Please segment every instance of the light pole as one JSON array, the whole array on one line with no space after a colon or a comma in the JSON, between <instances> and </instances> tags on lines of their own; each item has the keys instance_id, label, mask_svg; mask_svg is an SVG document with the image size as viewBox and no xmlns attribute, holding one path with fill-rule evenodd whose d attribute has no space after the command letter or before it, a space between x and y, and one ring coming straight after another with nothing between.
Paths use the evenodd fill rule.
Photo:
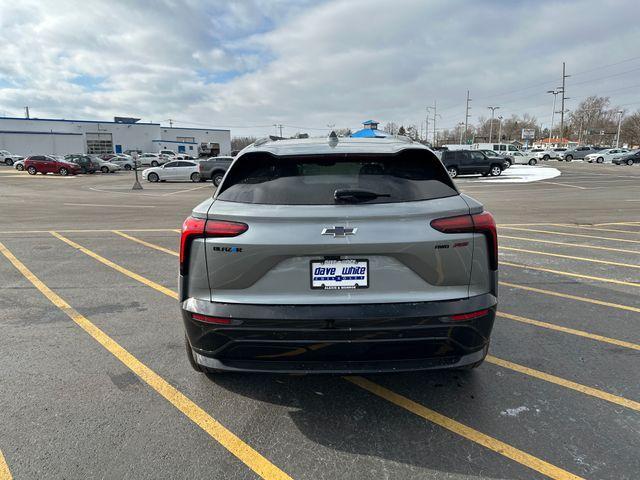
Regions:
<instances>
[{"instance_id":1,"label":"light pole","mask_svg":"<svg viewBox=\"0 0 640 480\"><path fill-rule=\"evenodd\" d=\"M464 122L460 122L458 125L458 126L460 129L460 138L459 143L461 146L462 142L462 139L464 131L462 127L466 126Z\"/></svg>"},{"instance_id":2,"label":"light pole","mask_svg":"<svg viewBox=\"0 0 640 480\"><path fill-rule=\"evenodd\" d=\"M503 118L502 116L498 116L499 124L499 130L498 134L499 138L499 143L501 146L501 126L502 128L501 122ZM499 148L500 150L500 147Z\"/></svg>"},{"instance_id":3,"label":"light pole","mask_svg":"<svg viewBox=\"0 0 640 480\"><path fill-rule=\"evenodd\" d=\"M621 122L624 111L620 110L617 113L619 114L619 118L617 130L616 141L616 148L620 147L619 146L619 142L621 127Z\"/></svg>"},{"instance_id":4,"label":"light pole","mask_svg":"<svg viewBox=\"0 0 640 480\"><path fill-rule=\"evenodd\" d=\"M497 106L488 106L487 108L491 110L492 111L491 118L490 128L489 143L493 142L492 141L492 131L494 119L494 114L495 110L499 109L501 107Z\"/></svg>"},{"instance_id":5,"label":"light pole","mask_svg":"<svg viewBox=\"0 0 640 480\"><path fill-rule=\"evenodd\" d=\"M135 180L133 185L132 190L142 190L143 188L139 181L138 174L138 153L133 151L132 155L134 166Z\"/></svg>"},{"instance_id":6,"label":"light pole","mask_svg":"<svg viewBox=\"0 0 640 480\"><path fill-rule=\"evenodd\" d=\"M557 88L556 90L550 90L545 93L552 94L553 94L554 97L553 104L551 121L551 125L549 133L549 148L551 148L551 140L554 124L554 120L556 104L556 100L557 96L560 92Z\"/></svg>"}]
</instances>

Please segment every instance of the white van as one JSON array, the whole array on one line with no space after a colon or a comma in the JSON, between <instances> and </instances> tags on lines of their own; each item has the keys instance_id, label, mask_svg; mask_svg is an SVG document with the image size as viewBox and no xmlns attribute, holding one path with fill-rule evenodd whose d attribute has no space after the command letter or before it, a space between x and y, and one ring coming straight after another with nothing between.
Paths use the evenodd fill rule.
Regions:
<instances>
[{"instance_id":1,"label":"white van","mask_svg":"<svg viewBox=\"0 0 640 480\"><path fill-rule=\"evenodd\" d=\"M492 150L504 157L512 164L520 164L537 165L537 160L536 155L528 152L522 152L519 148L514 145L503 143L477 143L472 145L472 149L483 150Z\"/></svg>"}]
</instances>

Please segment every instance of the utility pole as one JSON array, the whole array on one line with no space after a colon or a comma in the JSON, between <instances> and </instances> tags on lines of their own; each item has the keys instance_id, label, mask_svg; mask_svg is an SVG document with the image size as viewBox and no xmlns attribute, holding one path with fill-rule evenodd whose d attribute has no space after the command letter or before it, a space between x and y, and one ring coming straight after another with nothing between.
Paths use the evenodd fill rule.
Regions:
<instances>
[{"instance_id":1,"label":"utility pole","mask_svg":"<svg viewBox=\"0 0 640 480\"><path fill-rule=\"evenodd\" d=\"M561 100L561 110L560 133L560 139L564 138L564 120L565 106L565 102L568 98L565 96L566 90L566 85L565 80L571 75L566 75L565 62L563 62L562 67L562 80L561 95L562 93Z\"/></svg>"},{"instance_id":2,"label":"utility pole","mask_svg":"<svg viewBox=\"0 0 640 480\"><path fill-rule=\"evenodd\" d=\"M471 101L471 99L469 95L469 90L467 90L466 105L465 119L464 126L464 131L465 143L467 140L468 124L468 120L470 116L469 112L470 108L469 104Z\"/></svg>"},{"instance_id":3,"label":"utility pole","mask_svg":"<svg viewBox=\"0 0 640 480\"><path fill-rule=\"evenodd\" d=\"M29 109L29 107L27 106L25 106L25 118L28 119L30 118Z\"/></svg>"},{"instance_id":4,"label":"utility pole","mask_svg":"<svg viewBox=\"0 0 640 480\"><path fill-rule=\"evenodd\" d=\"M283 125L281 124L273 124L274 127L276 131L276 135L278 134L278 130L279 130L280 138L282 138L282 133Z\"/></svg>"},{"instance_id":5,"label":"utility pole","mask_svg":"<svg viewBox=\"0 0 640 480\"><path fill-rule=\"evenodd\" d=\"M429 111L431 107L426 107L425 126L425 142L428 142L428 135L429 117Z\"/></svg>"},{"instance_id":6,"label":"utility pole","mask_svg":"<svg viewBox=\"0 0 640 480\"><path fill-rule=\"evenodd\" d=\"M463 144L462 143L463 132L462 127L466 125L465 124L464 122L460 122L458 125L459 128L460 126L460 137L459 144Z\"/></svg>"},{"instance_id":7,"label":"utility pole","mask_svg":"<svg viewBox=\"0 0 640 480\"><path fill-rule=\"evenodd\" d=\"M172 119L168 119L170 126L171 129L173 126L173 121Z\"/></svg>"},{"instance_id":8,"label":"utility pole","mask_svg":"<svg viewBox=\"0 0 640 480\"><path fill-rule=\"evenodd\" d=\"M436 123L436 117L440 115L437 114L437 105L435 99L433 108L434 112L433 121L433 147L437 146L437 142Z\"/></svg>"},{"instance_id":9,"label":"utility pole","mask_svg":"<svg viewBox=\"0 0 640 480\"><path fill-rule=\"evenodd\" d=\"M499 130L498 134L499 138L499 144L501 144L502 143L501 138L501 131L502 125L501 123L503 118L502 116L498 116L499 124Z\"/></svg>"},{"instance_id":10,"label":"utility pole","mask_svg":"<svg viewBox=\"0 0 640 480\"><path fill-rule=\"evenodd\" d=\"M492 131L494 119L494 114L495 110L499 109L501 107L497 106L488 106L487 108L491 110L492 111L491 118L490 128L489 143L493 142L492 141Z\"/></svg>"},{"instance_id":11,"label":"utility pole","mask_svg":"<svg viewBox=\"0 0 640 480\"><path fill-rule=\"evenodd\" d=\"M617 113L619 114L619 118L617 130L616 141L616 148L620 147L619 146L619 142L621 127L621 122L624 111L620 110Z\"/></svg>"}]
</instances>

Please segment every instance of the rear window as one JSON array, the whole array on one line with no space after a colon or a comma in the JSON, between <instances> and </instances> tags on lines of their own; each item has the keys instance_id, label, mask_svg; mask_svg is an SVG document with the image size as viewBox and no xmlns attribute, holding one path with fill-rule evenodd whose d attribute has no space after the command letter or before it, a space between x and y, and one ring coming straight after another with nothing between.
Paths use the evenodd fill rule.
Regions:
<instances>
[{"instance_id":1,"label":"rear window","mask_svg":"<svg viewBox=\"0 0 640 480\"><path fill-rule=\"evenodd\" d=\"M389 203L427 200L457 195L457 191L443 166L434 154L424 150L406 150L394 155L373 155L351 154L314 156L276 157L267 153L248 154L238 159L229 172L217 196L220 200L243 203L289 205L324 205L340 203Z\"/></svg>"}]
</instances>

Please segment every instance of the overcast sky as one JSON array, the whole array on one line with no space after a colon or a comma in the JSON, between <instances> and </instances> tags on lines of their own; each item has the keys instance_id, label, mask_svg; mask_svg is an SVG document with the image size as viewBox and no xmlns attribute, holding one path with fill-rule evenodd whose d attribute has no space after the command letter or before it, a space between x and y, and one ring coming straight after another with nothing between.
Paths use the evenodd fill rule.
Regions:
<instances>
[{"instance_id":1,"label":"overcast sky","mask_svg":"<svg viewBox=\"0 0 640 480\"><path fill-rule=\"evenodd\" d=\"M640 109L640 4L638 0L539 1L371 0L324 1L288 0L205 1L151 0L132 1L0 0L0 115L22 116L26 104L34 117L110 119L116 114L165 123L170 117L177 126L230 126L233 135L274 133L273 123L285 124L284 134L302 131L320 135L328 124L356 129L365 118L419 125L424 120L425 106L438 102L441 127L451 127L463 120L466 89L472 91L472 120L488 115L487 105L498 105L503 116L530 112L545 126L551 121L552 97L544 92L561 84L561 61L567 61L569 109L591 93L611 96L613 103L630 110Z\"/></svg>"}]
</instances>

